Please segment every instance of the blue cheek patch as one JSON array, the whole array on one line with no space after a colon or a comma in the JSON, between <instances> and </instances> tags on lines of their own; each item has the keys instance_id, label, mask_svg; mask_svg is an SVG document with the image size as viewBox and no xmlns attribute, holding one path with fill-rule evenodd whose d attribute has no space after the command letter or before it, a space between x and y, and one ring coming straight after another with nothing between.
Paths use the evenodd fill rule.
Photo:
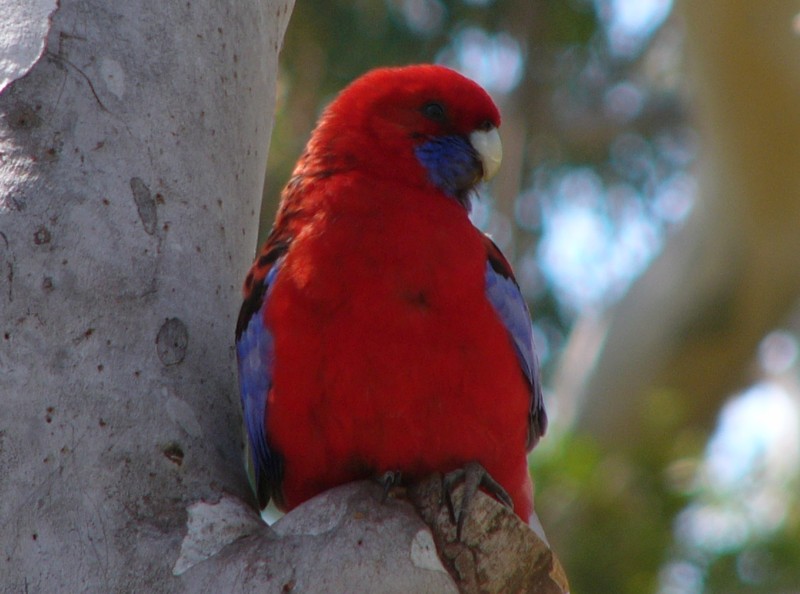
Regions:
<instances>
[{"instance_id":1,"label":"blue cheek patch","mask_svg":"<svg viewBox=\"0 0 800 594\"><path fill-rule=\"evenodd\" d=\"M469 204L468 194L480 180L483 172L481 162L477 154L466 138L456 135L434 137L415 147L415 155L427 170L429 178L433 184L468 208Z\"/></svg>"}]
</instances>

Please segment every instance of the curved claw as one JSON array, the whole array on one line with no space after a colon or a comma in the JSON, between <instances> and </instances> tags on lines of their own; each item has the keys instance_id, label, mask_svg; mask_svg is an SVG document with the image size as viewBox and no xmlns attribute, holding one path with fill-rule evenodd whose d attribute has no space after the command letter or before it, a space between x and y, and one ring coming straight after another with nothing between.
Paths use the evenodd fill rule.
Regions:
<instances>
[{"instance_id":1,"label":"curved claw","mask_svg":"<svg viewBox=\"0 0 800 594\"><path fill-rule=\"evenodd\" d=\"M452 520L457 525L457 539L461 540L464 523L473 499L479 487L483 488L509 509L513 510L513 502L507 492L486 470L479 462L469 462L464 467L451 471L443 476L443 490ZM464 490L459 511L457 510L453 498L453 491L460 482L464 482Z\"/></svg>"},{"instance_id":2,"label":"curved claw","mask_svg":"<svg viewBox=\"0 0 800 594\"><path fill-rule=\"evenodd\" d=\"M396 471L387 471L376 477L376 480L383 489L381 500L381 503L385 503L392 488L401 484L402 476L401 471L394 470Z\"/></svg>"}]
</instances>

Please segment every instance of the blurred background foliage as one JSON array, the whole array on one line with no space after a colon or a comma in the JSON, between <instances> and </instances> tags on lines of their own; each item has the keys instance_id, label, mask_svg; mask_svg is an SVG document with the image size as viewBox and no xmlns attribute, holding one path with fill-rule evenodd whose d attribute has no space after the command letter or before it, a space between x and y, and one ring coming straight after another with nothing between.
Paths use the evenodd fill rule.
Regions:
<instances>
[{"instance_id":1,"label":"blurred background foliage","mask_svg":"<svg viewBox=\"0 0 800 594\"><path fill-rule=\"evenodd\" d=\"M343 86L371 67L432 61L449 65L482 83L502 109L505 162L499 175L474 204L473 221L493 237L512 261L533 313L537 348L542 360L552 429L530 458L537 487L537 510L576 592L686 594L691 593L800 592L800 521L797 336L800 325L800 142L799 6L788 0L752 3L713 0L675 5L669 0L297 0L282 52L278 104L265 189L262 236L268 232L280 192L321 110Z\"/></svg>"}]
</instances>

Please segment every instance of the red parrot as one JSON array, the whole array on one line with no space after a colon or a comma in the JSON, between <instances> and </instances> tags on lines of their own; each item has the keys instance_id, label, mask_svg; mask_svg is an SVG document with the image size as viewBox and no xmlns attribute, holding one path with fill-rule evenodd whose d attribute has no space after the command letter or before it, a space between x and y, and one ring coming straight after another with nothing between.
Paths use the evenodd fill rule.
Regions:
<instances>
[{"instance_id":1,"label":"red parrot","mask_svg":"<svg viewBox=\"0 0 800 594\"><path fill-rule=\"evenodd\" d=\"M273 228L247 276L236 333L240 390L258 500L263 508L271 498L285 511L336 485L369 477L380 478L386 487L400 479L412 481L435 472L444 473L447 488L462 479L473 492L480 485L509 504L526 523L532 511L533 493L526 457L547 427L528 309L506 259L490 239L474 227L468 216L476 184L495 173L501 161L500 114L489 96L478 84L447 68L432 64L372 70L346 87L322 115L285 188Z\"/></svg>"}]
</instances>

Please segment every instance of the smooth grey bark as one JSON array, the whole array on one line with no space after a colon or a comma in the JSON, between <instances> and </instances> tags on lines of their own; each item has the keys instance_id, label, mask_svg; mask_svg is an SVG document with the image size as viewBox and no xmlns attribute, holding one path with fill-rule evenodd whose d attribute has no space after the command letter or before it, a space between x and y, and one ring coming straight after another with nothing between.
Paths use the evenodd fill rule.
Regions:
<instances>
[{"instance_id":1,"label":"smooth grey bark","mask_svg":"<svg viewBox=\"0 0 800 594\"><path fill-rule=\"evenodd\" d=\"M382 502L382 490L374 481L347 484L320 494L283 517L270 528L263 526L243 530L244 537L236 540L208 560L188 568L181 578L189 591L200 593L300 592L308 594L347 594L358 592L389 594L415 593L420 594L456 594L458 589L439 559L431 532L409 503L391 498ZM189 530L199 536L208 533L201 519ZM205 506L196 510L196 515L207 515L212 511Z\"/></svg>"},{"instance_id":2,"label":"smooth grey bark","mask_svg":"<svg viewBox=\"0 0 800 594\"><path fill-rule=\"evenodd\" d=\"M40 31L45 30L43 52L30 68L7 69L12 82L0 93L0 552L0 589L4 592L176 592L186 587L172 572L186 531L187 507L200 500L216 501L225 496L251 501L241 462L242 444L232 341L241 280L254 254L258 211L271 126L278 53L292 0L189 1L62 0Z\"/></svg>"}]
</instances>

